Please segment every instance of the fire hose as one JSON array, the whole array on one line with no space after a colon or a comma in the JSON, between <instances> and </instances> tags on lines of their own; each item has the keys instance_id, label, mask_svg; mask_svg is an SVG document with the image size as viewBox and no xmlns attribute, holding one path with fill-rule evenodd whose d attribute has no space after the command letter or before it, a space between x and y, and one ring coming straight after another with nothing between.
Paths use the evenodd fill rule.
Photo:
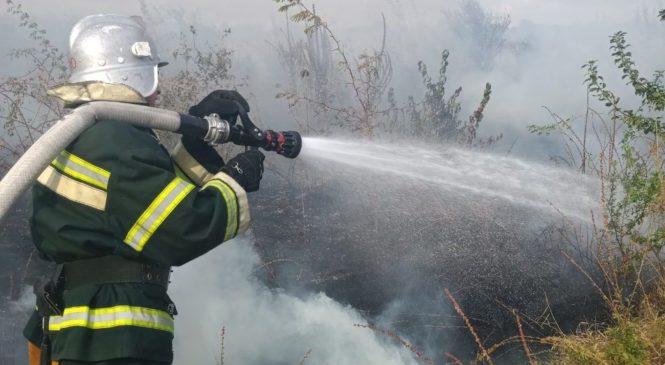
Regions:
<instances>
[{"instance_id":1,"label":"fire hose","mask_svg":"<svg viewBox=\"0 0 665 365\"><path fill-rule=\"evenodd\" d=\"M229 122L214 114L201 118L162 109L125 103L97 101L88 103L77 108L58 121L25 152L0 181L0 221L22 195L27 191L50 162L85 130L90 127L98 120L121 122L127 122L139 127L168 131L200 138L211 145L230 143L255 148L261 148L267 151L273 151L287 158L296 158L300 152L302 144L300 133L293 131L278 132L271 130L262 130L254 125L245 110L239 105L241 125Z\"/></svg>"}]
</instances>

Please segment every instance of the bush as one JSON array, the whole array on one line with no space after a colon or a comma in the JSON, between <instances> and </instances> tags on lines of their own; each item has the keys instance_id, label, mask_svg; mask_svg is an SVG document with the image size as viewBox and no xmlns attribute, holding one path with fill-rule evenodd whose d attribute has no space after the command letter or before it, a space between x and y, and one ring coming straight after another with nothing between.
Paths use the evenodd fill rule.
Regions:
<instances>
[{"instance_id":1,"label":"bush","mask_svg":"<svg viewBox=\"0 0 665 365\"><path fill-rule=\"evenodd\" d=\"M26 30L30 39L34 42L34 46L15 49L10 49L9 58L13 61L19 62L26 67L22 75L14 76L8 76L0 75L0 116L4 133L0 134L0 175L4 174L14 163L54 121L63 116L64 112L59 102L46 94L47 87L64 82L67 76L66 55L51 43L47 36L47 32L31 19L30 14L23 9L21 4L16 4L11 0L6 0L7 12L19 20L19 27Z\"/></svg>"},{"instance_id":2,"label":"bush","mask_svg":"<svg viewBox=\"0 0 665 365\"><path fill-rule=\"evenodd\" d=\"M598 114L601 126L585 125L583 137L577 135L568 120L558 119L556 123L540 127L530 126L533 132L548 134L557 130L563 132L573 146L570 150L578 150L583 172L596 174L602 183L601 210L594 218L595 260L603 282L593 283L602 295L613 319L610 323L600 324L593 330L585 330L576 335L545 338L543 342L553 345L554 364L662 364L665 360L665 303L663 295L665 291L665 267L663 252L665 229L662 224L665 213L665 185L663 185L664 137L663 112L665 108L665 88L663 71L656 71L652 79L644 78L635 65L625 32L616 32L610 41L613 60L627 84L641 100L636 108L627 108L606 83L603 76L598 73L598 61L589 61L582 67L586 72L585 82L590 96L601 102L608 108L606 116ZM589 151L586 141L587 127L592 127L600 143L600 151Z\"/></svg>"},{"instance_id":3,"label":"bush","mask_svg":"<svg viewBox=\"0 0 665 365\"><path fill-rule=\"evenodd\" d=\"M341 42L330 27L315 11L300 0L273 0L280 5L279 11L288 14L292 9L296 12L289 17L294 23L305 23L305 33L308 38L307 43L321 49L315 43L327 44L331 42L333 46L332 53L338 60L339 79L344 80L339 85L345 85L343 93L349 96L351 103L344 103L328 98L328 94L312 93L305 89L294 88L280 93L276 96L287 99L291 108L304 102L314 109L330 114L332 123L336 126L359 133L365 137L372 138L380 124L380 119L385 113L380 104L392 76L392 66L389 54L385 47L385 18L384 22L384 35L381 49L366 51L356 56L348 54ZM329 55L316 54L316 57L308 57L308 64L315 69L320 68L324 70L324 64L318 65L323 61L327 62ZM297 65L299 56L294 58L294 49L287 49L288 53L280 52L282 60L286 60L290 68ZM310 72L307 68L299 72L301 78L309 78ZM318 126L321 131L328 132L331 126ZM329 38L325 42L322 38Z\"/></svg>"},{"instance_id":4,"label":"bush","mask_svg":"<svg viewBox=\"0 0 665 365\"><path fill-rule=\"evenodd\" d=\"M390 90L388 97L389 108L386 113L388 118L387 131L393 135L414 137L427 141L456 143L471 147L475 145L489 145L499 140L502 136L491 137L484 141L477 138L477 132L484 115L484 110L489 102L492 90L490 83L486 83L482 99L478 107L469 117L468 122L464 122L459 116L461 109L458 99L462 91L462 87L458 87L450 96L445 95L447 90L448 50L443 50L437 80L433 80L424 61L418 61L418 69L422 78L422 84L425 90L424 98L418 103L413 96L408 96L406 107L399 107L394 95L394 90Z\"/></svg>"},{"instance_id":5,"label":"bush","mask_svg":"<svg viewBox=\"0 0 665 365\"><path fill-rule=\"evenodd\" d=\"M366 51L357 56L349 55L331 28L315 11L300 0L273 0L279 4L279 12L296 11L290 18L294 23L305 23L306 41L293 41L287 23L286 44L281 44L276 47L282 63L288 71L290 83L288 91L279 92L278 97L285 98L304 129L315 134L329 134L333 126L359 133L364 137L371 138L381 133L401 137L416 137L424 140L440 142L454 142L469 146L493 143L502 136L492 137L484 141L477 139L477 132L491 94L491 85L487 82L481 103L465 122L458 117L462 107L457 100L463 89L459 86L450 96L446 95L447 71L449 51L443 50L437 81L432 79L424 62L417 62L425 93L423 100L418 101L411 95L402 107L396 99L394 90L388 88L392 75L392 66L389 53L386 48L386 22L383 18L384 32L380 49ZM337 60L338 69L331 68L333 57ZM338 94L332 91L335 85L343 91ZM383 98L387 91L387 104L384 108ZM333 47L331 51L326 51L331 43ZM347 104L342 99L350 99Z\"/></svg>"}]
</instances>

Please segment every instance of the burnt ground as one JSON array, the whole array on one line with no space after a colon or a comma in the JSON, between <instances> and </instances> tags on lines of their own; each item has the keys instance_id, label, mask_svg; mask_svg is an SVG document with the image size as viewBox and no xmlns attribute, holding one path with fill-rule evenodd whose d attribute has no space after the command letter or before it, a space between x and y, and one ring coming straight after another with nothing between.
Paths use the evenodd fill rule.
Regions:
<instances>
[{"instance_id":1,"label":"burnt ground","mask_svg":"<svg viewBox=\"0 0 665 365\"><path fill-rule=\"evenodd\" d=\"M443 294L444 287L451 290L486 343L491 344L516 334L515 321L510 311L516 309L522 315L528 334L539 336L553 333L553 318L564 331L573 331L580 322L602 318L602 309L586 278L562 257L561 250L571 252L583 262L584 250L561 237L560 218L510 206L501 201L442 193L433 187L380 184L376 181L355 181L351 183L311 171L303 184L292 174L286 179L268 169L259 193L251 194L253 226L257 249L265 263L256 273L268 286L283 288L296 295L314 291L323 291L338 301L352 305L380 327L397 331L439 364L445 351L467 360L476 352L472 340ZM20 334L29 309L17 310L12 309L26 287L50 270L33 251L27 226L28 205L24 200L0 227L0 365L25 364L25 343ZM522 359L518 345L497 355L497 363L520 363Z\"/></svg>"},{"instance_id":2,"label":"burnt ground","mask_svg":"<svg viewBox=\"0 0 665 365\"><path fill-rule=\"evenodd\" d=\"M513 309L520 313L528 335L543 336L560 331L573 332L580 322L602 320L604 314L600 300L586 277L562 255L562 251L568 252L593 275L587 243L575 238L586 236L584 225L572 224L554 212L538 212L493 199L442 192L440 188L413 182L390 183L394 176L379 176L369 180L336 177L321 171L308 171L304 180L309 184L290 184L287 180L298 181L298 177L269 179L270 183L262 184L262 193L253 197L253 220L258 250L266 263L262 275L265 282L295 292L320 291L367 314L379 327L397 331L438 363L442 363L444 351L469 361L478 349L442 291L447 287L459 302L486 344L490 345L517 334ZM522 363L520 346L506 348L498 357L497 363Z\"/></svg>"}]
</instances>

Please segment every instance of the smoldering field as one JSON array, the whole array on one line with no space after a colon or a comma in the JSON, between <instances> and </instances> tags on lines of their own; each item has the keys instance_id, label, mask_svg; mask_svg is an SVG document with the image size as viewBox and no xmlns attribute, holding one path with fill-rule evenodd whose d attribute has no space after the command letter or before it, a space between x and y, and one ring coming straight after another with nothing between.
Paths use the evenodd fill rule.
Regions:
<instances>
[{"instance_id":1,"label":"smoldering field","mask_svg":"<svg viewBox=\"0 0 665 365\"><path fill-rule=\"evenodd\" d=\"M175 271L171 293L178 307L175 347L176 363L212 364L221 362L222 327L224 364L344 364L349 363L416 364L414 354L389 337L355 324L393 330L437 363L445 363L444 351L469 361L477 350L470 335L442 292L445 287L451 290L488 345L516 334L513 309L522 315L528 335L547 335L558 329L571 332L582 322L603 318L603 307L588 281L560 252L568 252L588 269L590 232L588 215L596 198L593 182L580 183L566 174L549 174L550 156L564 155L560 141L530 135L526 125L551 121L543 106L575 121L582 119L587 97L580 65L590 59L606 60L599 65L612 85L622 85L608 60L608 35L619 29L628 31L638 64L648 73L659 68L664 27L656 21L654 2L603 2L602 6L578 5L563 0L550 2L548 12L525 2L480 3L500 16L509 10L513 18L504 39L508 46L493 54L478 54L478 40L452 29L459 2L407 1L317 4L317 12L326 18L351 52L380 47L382 28L380 11L385 13L387 25L386 45L393 62L392 86L398 100L423 93L416 63L423 59L434 75L442 48L451 50L447 89L462 86L462 118L471 113L481 97L483 83L489 80L494 90L479 132L482 138L502 133L505 137L481 154L457 161L461 177L453 182L468 188L453 188L413 177L432 173L418 149L431 145L413 138L385 147L387 158L377 162L352 155L342 146L320 152L323 156L291 162L270 155L261 191L251 194L253 234L225 244L205 256ZM284 19L271 2L193 2L188 10L162 1L143 3L165 58L169 58L174 40L192 24L196 25L199 43L216 42L221 30L231 26L232 32L220 45L233 51L232 79L225 87L236 85L250 100L255 121L262 127L298 128L285 100L273 96L290 84L288 73L277 61L275 46L284 41ZM2 263L0 311L0 364L24 363L20 329L32 304L24 285L47 271L31 253L27 224L28 210L25 203L2 229ZM141 4L133 1L111 5L73 2L68 12L55 12L40 0L25 1L25 6L64 50L69 29L80 16L100 11L141 13ZM16 47L22 36L13 19L2 16L5 34L18 33L2 41L2 49ZM525 362L519 345L505 347L494 362L510 364ZM473 175L494 172L485 188L490 195L474 190L484 180ZM506 156L517 160L503 170L491 162ZM3 74L19 73L20 67L8 59ZM511 185L515 200L496 195ZM346 140L348 133L333 129L331 137ZM568 195L565 208L551 194ZM291 24L293 37L301 37L299 28ZM584 199L574 199L583 184ZM433 146L434 156L447 146ZM412 146L412 153L404 153L402 145ZM173 62L173 68L188 67L181 62ZM532 186L542 185L542 197ZM457 165L445 160L449 169ZM527 198L533 205L518 202Z\"/></svg>"},{"instance_id":2,"label":"smoldering field","mask_svg":"<svg viewBox=\"0 0 665 365\"><path fill-rule=\"evenodd\" d=\"M308 184L298 189L288 189L281 177L272 181L267 190L277 189L280 199L266 201L257 196L255 219L256 241L265 263L258 272L264 281L298 295L321 291L342 303L348 303L380 328L395 330L440 364L444 362L443 353L449 351L468 361L476 351L469 334L443 294L443 288L451 289L487 342L493 343L515 334L513 308L531 319L529 334L544 334L554 330L547 324L555 314L559 326L572 331L580 318L590 318L601 313L588 281L561 254L562 249L578 257L590 258L589 253L561 238L561 230L570 229L587 234L589 221L563 217L562 210L595 209L588 199L597 193L597 182L577 178L568 171L553 169L543 172L544 166L532 163L509 166L512 159L470 152L475 162L464 162L468 152L433 147L429 150L396 145L359 144L344 142L346 149L337 156L320 157L320 151L303 153L303 164L307 166ZM500 364L525 361L519 354L504 353L496 359ZM439 157L448 156L449 162L431 162L439 168L428 168L426 155ZM467 172L460 175L445 172L447 163ZM333 154L338 145L324 142L326 153ZM283 220L273 219L270 207L276 207ZM567 203L557 190L567 187ZM410 163L414 154L423 157L419 163ZM529 194L540 195L534 202L529 201ZM502 172L494 176L492 170Z\"/></svg>"}]
</instances>

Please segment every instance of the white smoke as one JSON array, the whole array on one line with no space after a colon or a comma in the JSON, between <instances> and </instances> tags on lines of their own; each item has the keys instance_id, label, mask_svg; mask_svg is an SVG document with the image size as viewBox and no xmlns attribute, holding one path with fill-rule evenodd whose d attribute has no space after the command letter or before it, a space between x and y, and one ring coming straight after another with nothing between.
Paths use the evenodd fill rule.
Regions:
<instances>
[{"instance_id":1,"label":"white smoke","mask_svg":"<svg viewBox=\"0 0 665 365\"><path fill-rule=\"evenodd\" d=\"M278 290L270 289L254 278L253 273L261 263L249 238L240 238L226 243L199 259L176 270L174 274L171 295L177 306L179 314L176 318L175 364L211 364L220 363L221 341L221 329L225 327L224 348L224 364L300 364L307 352L311 350L304 364L417 364L409 351L385 338L381 338L371 330L354 326L354 324L367 324L364 318L352 308L338 303L321 293L299 298Z\"/></svg>"},{"instance_id":2,"label":"white smoke","mask_svg":"<svg viewBox=\"0 0 665 365\"><path fill-rule=\"evenodd\" d=\"M35 304L35 295L32 287L26 285L22 288L20 296L16 300L10 301L9 309L11 313L16 314L23 314L29 312L34 308Z\"/></svg>"}]
</instances>

